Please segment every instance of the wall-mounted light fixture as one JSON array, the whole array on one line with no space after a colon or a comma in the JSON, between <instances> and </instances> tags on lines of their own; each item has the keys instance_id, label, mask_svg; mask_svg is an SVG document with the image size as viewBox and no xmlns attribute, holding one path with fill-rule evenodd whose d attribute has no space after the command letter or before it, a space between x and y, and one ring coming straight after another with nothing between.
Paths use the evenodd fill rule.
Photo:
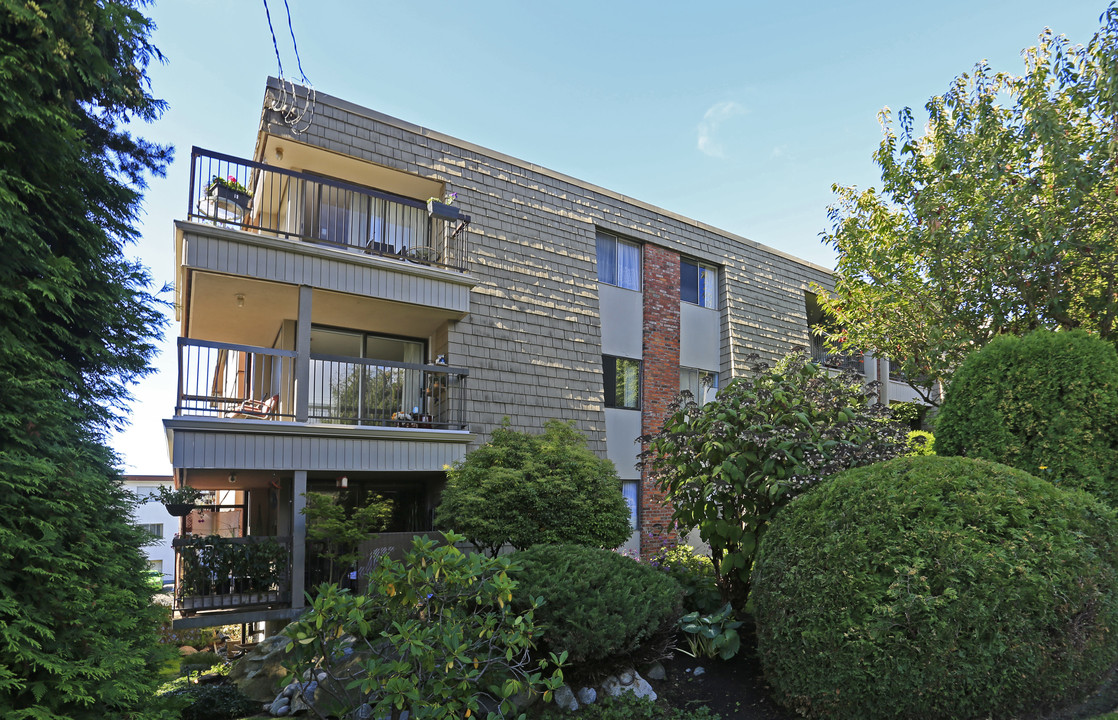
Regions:
<instances>
[{"instance_id":1,"label":"wall-mounted light fixture","mask_svg":"<svg viewBox=\"0 0 1118 720\"><path fill-rule=\"evenodd\" d=\"M235 298L237 305L237 307L242 308L244 307L245 297L244 293L236 293Z\"/></svg>"}]
</instances>

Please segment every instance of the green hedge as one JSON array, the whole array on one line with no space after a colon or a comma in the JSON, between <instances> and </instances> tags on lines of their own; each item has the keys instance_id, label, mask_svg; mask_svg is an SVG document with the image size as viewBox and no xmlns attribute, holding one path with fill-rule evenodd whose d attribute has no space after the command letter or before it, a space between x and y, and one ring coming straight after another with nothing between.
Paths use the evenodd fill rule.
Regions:
<instances>
[{"instance_id":1,"label":"green hedge","mask_svg":"<svg viewBox=\"0 0 1118 720\"><path fill-rule=\"evenodd\" d=\"M1000 462L1052 481L1088 490L1110 504L1118 502L1118 356L1113 345L1080 331L1056 332L1040 330L1023 337L1001 336L968 357L952 378L936 423L936 453L974 457Z\"/></svg>"},{"instance_id":2,"label":"green hedge","mask_svg":"<svg viewBox=\"0 0 1118 720\"><path fill-rule=\"evenodd\" d=\"M1105 671L1118 659L1118 524L1112 511L1083 491L1064 490L1004 465L962 458L908 457L845 472L788 506L773 522L755 569L754 597L759 651L768 681L781 701L806 716L836 718L968 718L1005 717L1070 703L1096 687Z\"/></svg>"},{"instance_id":3,"label":"green hedge","mask_svg":"<svg viewBox=\"0 0 1118 720\"><path fill-rule=\"evenodd\" d=\"M519 584L513 607L542 595L545 604L535 612L536 621L545 626L541 650L558 652L566 650L575 672L605 672L620 665L637 663L661 655L674 637L677 619L681 616L682 589L670 576L612 551L573 545L540 545L512 554L512 560L523 567L511 575Z\"/></svg>"}]
</instances>

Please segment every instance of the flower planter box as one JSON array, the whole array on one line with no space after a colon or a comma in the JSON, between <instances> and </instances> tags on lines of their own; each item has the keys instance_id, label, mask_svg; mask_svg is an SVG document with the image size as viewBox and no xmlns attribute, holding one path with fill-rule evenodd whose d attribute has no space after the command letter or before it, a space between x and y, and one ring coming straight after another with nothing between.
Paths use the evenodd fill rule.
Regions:
<instances>
[{"instance_id":1,"label":"flower planter box","mask_svg":"<svg viewBox=\"0 0 1118 720\"><path fill-rule=\"evenodd\" d=\"M255 605L279 603L280 597L279 591L260 592L251 592L184 596L181 601L182 610L221 609Z\"/></svg>"},{"instance_id":2,"label":"flower planter box","mask_svg":"<svg viewBox=\"0 0 1118 720\"><path fill-rule=\"evenodd\" d=\"M459 219L460 215L458 208L436 200L428 200L427 204L429 215L434 218L456 221Z\"/></svg>"},{"instance_id":3,"label":"flower planter box","mask_svg":"<svg viewBox=\"0 0 1118 720\"><path fill-rule=\"evenodd\" d=\"M247 211L252 196L247 193L239 192L218 184L214 184L209 187L209 197L220 207L227 210L239 209L241 212Z\"/></svg>"}]
</instances>

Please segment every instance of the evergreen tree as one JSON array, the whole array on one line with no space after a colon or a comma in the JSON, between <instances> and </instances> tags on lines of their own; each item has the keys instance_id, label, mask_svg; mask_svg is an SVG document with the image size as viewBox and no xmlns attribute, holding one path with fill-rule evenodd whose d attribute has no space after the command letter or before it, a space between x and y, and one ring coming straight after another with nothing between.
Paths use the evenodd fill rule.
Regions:
<instances>
[{"instance_id":1,"label":"evergreen tree","mask_svg":"<svg viewBox=\"0 0 1118 720\"><path fill-rule=\"evenodd\" d=\"M0 718L150 717L159 714L145 709L155 689L156 636L160 614L144 584L143 533L133 525L129 496L121 487L114 453L105 446L106 433L120 424L129 382L146 373L163 320L149 291L146 270L123 255L123 248L136 237L135 223L147 173L162 174L171 150L131 136L122 126L135 119L155 120L164 104L149 95L148 61L162 58L148 40L153 27L141 12L142 0L0 1L0 275Z\"/></svg>"}]
</instances>

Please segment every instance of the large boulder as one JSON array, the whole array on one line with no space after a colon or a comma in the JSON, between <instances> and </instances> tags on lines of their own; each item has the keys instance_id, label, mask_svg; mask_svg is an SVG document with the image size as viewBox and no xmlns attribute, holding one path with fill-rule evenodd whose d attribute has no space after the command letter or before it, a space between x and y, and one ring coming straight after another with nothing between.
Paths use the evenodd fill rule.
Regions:
<instances>
[{"instance_id":1,"label":"large boulder","mask_svg":"<svg viewBox=\"0 0 1118 720\"><path fill-rule=\"evenodd\" d=\"M286 682L288 671L283 667L282 663L287 654L285 649L290 640L287 636L280 634L265 639L243 657L236 661L230 669L229 678L246 696L262 703L275 701L277 693Z\"/></svg>"}]
</instances>

